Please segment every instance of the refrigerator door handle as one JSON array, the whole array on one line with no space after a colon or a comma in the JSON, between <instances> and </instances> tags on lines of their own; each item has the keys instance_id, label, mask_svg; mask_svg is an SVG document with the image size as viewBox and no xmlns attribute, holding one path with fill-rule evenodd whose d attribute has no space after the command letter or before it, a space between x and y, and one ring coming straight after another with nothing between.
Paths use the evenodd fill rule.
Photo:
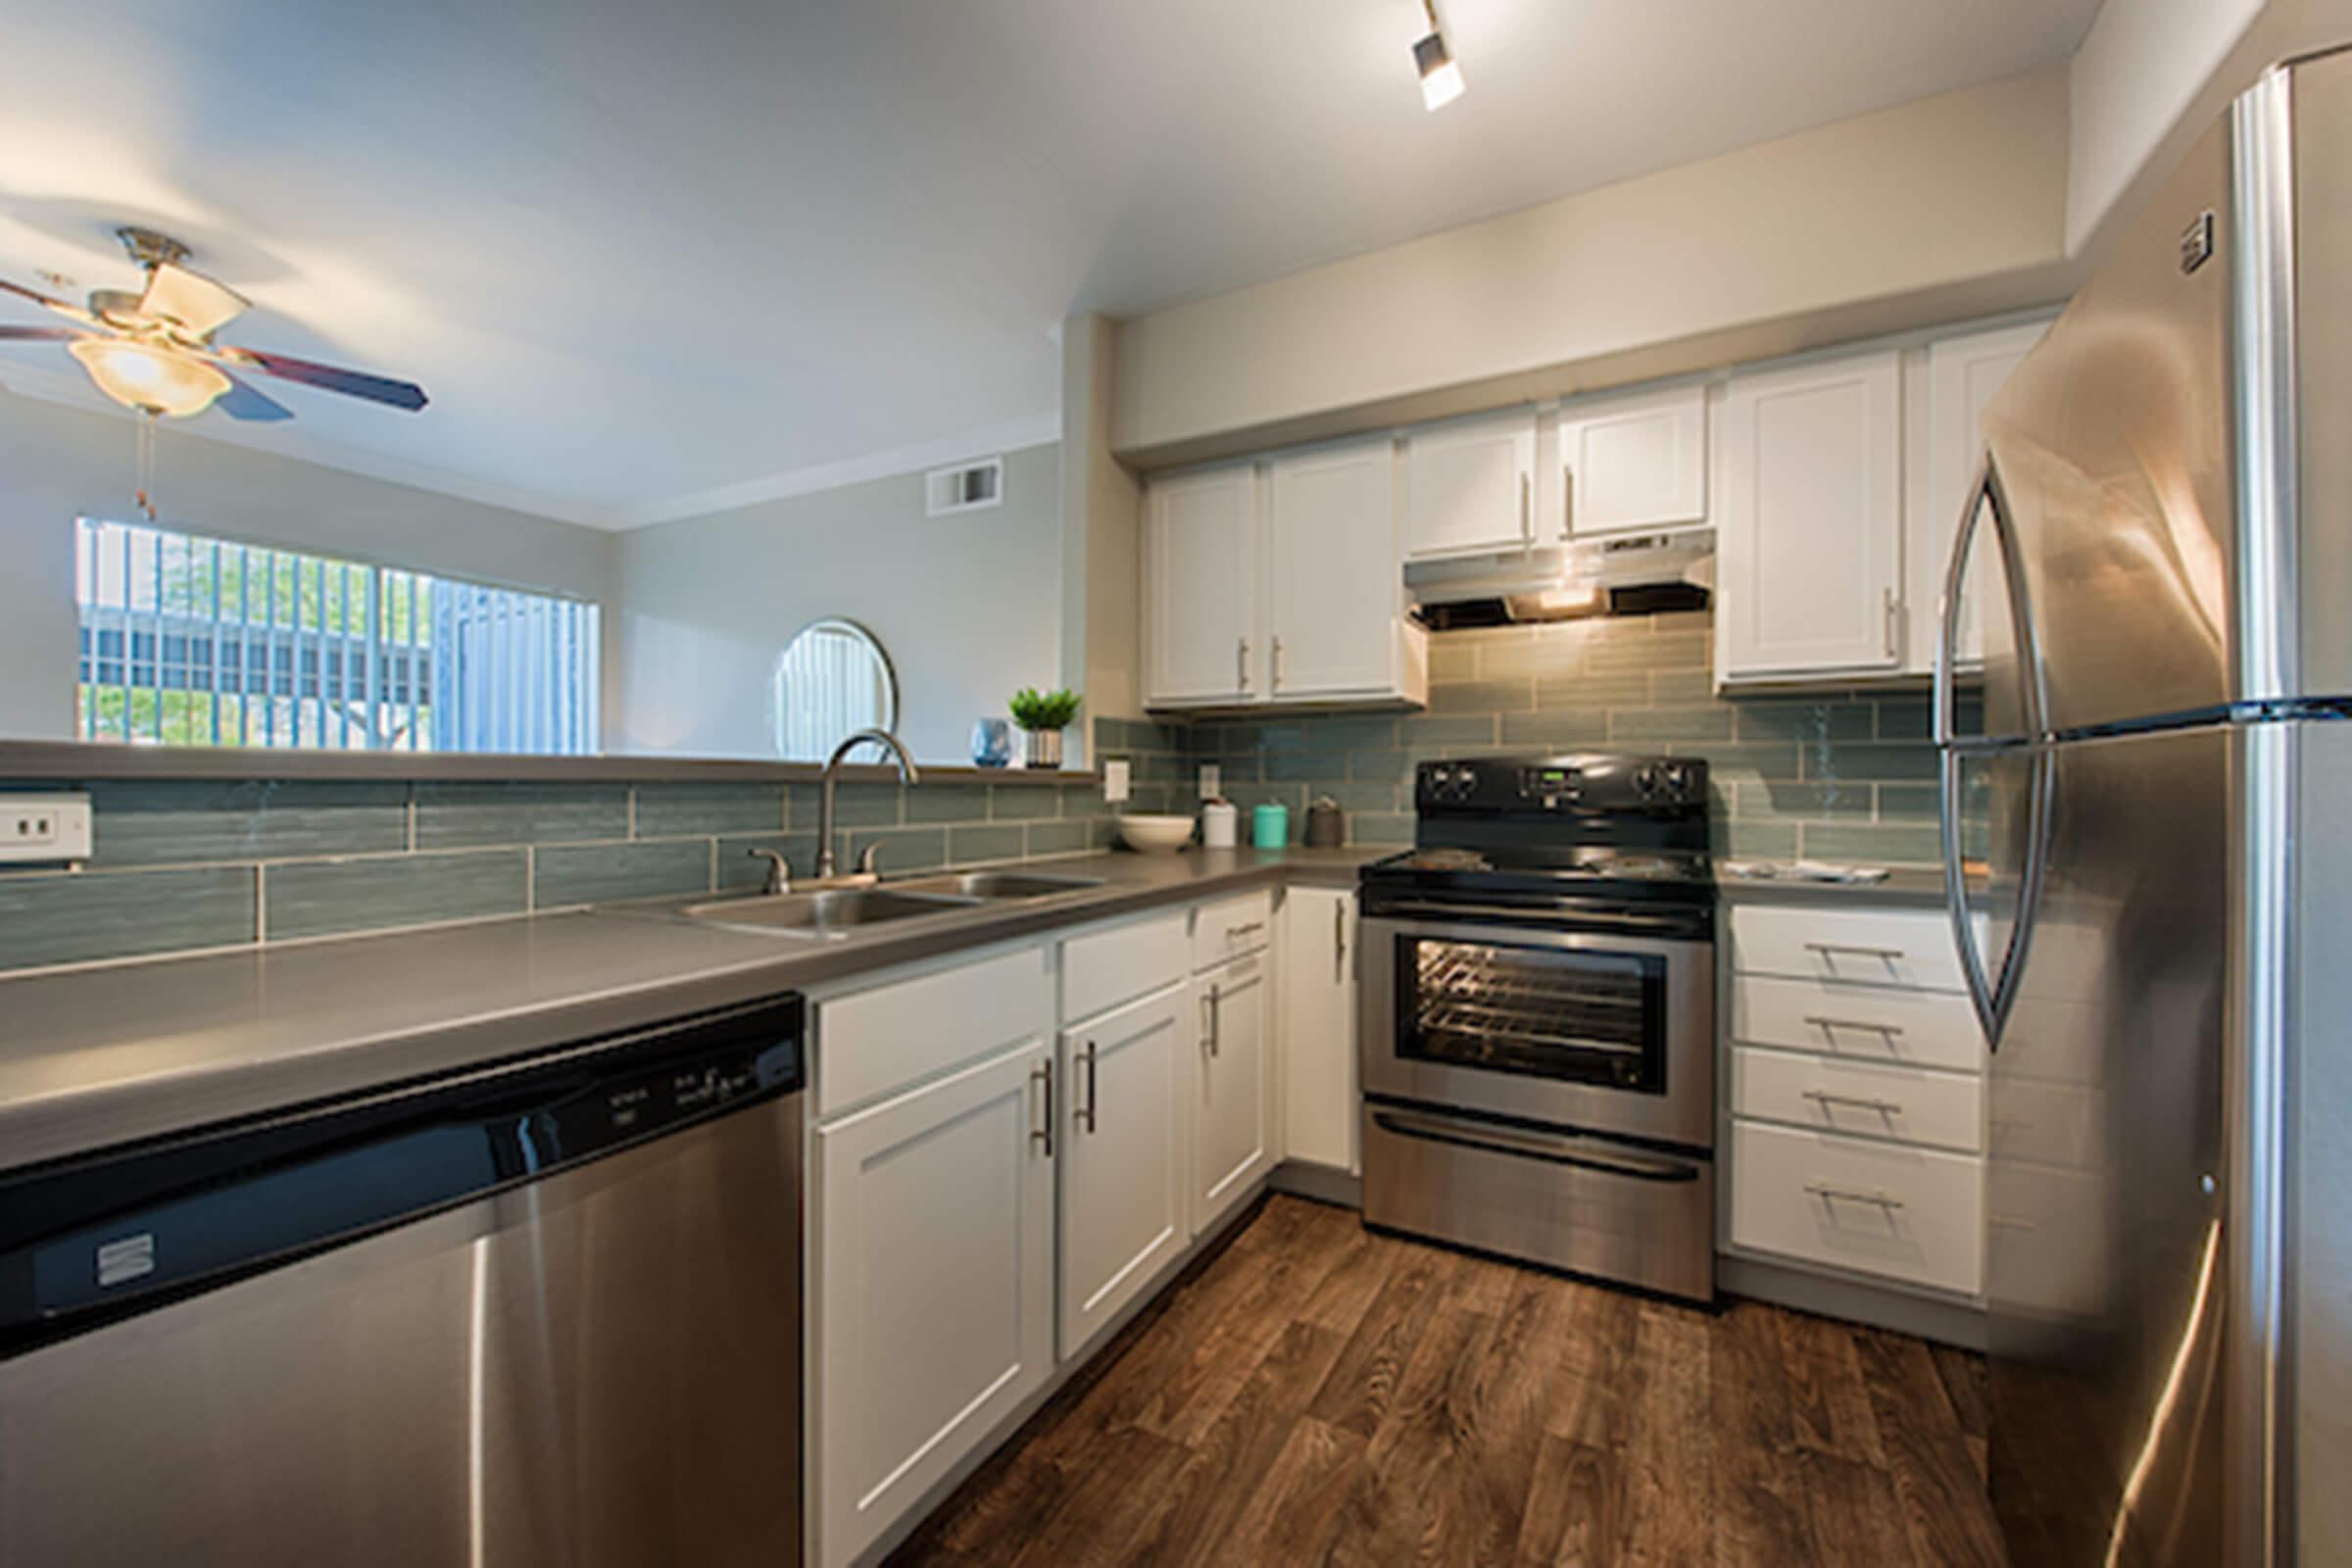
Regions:
<instances>
[{"instance_id":1,"label":"refrigerator door handle","mask_svg":"<svg viewBox=\"0 0 2352 1568\"><path fill-rule=\"evenodd\" d=\"M1966 498L1955 534L1939 603L1932 690L1933 739L1939 748L1991 748L2015 742L1958 735L1956 727L1956 679L1961 607L1970 557L1981 518L1989 514L2007 591L2016 652L2024 677L2024 738L2039 737L2044 727L2045 698L2037 634L2027 596L2027 583L2006 490L1993 456L1987 452Z\"/></svg>"}]
</instances>

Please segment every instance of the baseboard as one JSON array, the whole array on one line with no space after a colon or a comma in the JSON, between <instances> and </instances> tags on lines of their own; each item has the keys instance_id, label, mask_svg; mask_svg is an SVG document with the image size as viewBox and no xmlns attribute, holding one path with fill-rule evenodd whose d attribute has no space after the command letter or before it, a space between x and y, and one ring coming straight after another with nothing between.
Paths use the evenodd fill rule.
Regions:
<instances>
[{"instance_id":1,"label":"baseboard","mask_svg":"<svg viewBox=\"0 0 2352 1568\"><path fill-rule=\"evenodd\" d=\"M1981 1353L1987 1348L1984 1310L1971 1304L1872 1286L1747 1257L1719 1253L1716 1261L1718 1294L1746 1298L1813 1314L1871 1325Z\"/></svg>"},{"instance_id":2,"label":"baseboard","mask_svg":"<svg viewBox=\"0 0 2352 1568\"><path fill-rule=\"evenodd\" d=\"M1292 1160L1276 1166L1267 1179L1270 1190L1332 1204L1360 1210L1362 1203L1361 1177L1327 1165Z\"/></svg>"}]
</instances>

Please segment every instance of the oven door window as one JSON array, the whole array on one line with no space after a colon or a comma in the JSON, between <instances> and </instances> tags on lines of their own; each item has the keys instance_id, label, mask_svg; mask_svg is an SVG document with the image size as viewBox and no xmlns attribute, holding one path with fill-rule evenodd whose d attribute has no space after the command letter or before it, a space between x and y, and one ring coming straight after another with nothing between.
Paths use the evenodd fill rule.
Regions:
<instances>
[{"instance_id":1,"label":"oven door window","mask_svg":"<svg viewBox=\"0 0 2352 1568\"><path fill-rule=\"evenodd\" d=\"M1400 942L1397 1054L1408 1059L1656 1094L1665 1093L1665 959L1657 956L1408 937Z\"/></svg>"}]
</instances>

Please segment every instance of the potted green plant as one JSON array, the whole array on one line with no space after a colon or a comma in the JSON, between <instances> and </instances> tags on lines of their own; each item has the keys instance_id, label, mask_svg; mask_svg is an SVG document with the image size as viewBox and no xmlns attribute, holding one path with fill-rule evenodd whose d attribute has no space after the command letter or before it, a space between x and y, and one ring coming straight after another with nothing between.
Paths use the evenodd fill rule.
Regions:
<instances>
[{"instance_id":1,"label":"potted green plant","mask_svg":"<svg viewBox=\"0 0 2352 1568\"><path fill-rule=\"evenodd\" d=\"M1012 696L1009 703L1011 716L1027 735L1027 765L1033 768L1058 768L1063 761L1062 731L1074 718L1082 701L1077 693L1064 689L1043 694L1034 688L1024 688Z\"/></svg>"}]
</instances>

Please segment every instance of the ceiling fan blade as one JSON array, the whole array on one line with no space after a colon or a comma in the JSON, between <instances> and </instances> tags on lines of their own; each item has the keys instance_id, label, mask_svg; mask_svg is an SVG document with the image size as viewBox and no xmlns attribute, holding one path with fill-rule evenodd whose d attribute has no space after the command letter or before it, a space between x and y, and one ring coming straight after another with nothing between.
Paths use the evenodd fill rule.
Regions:
<instances>
[{"instance_id":1,"label":"ceiling fan blade","mask_svg":"<svg viewBox=\"0 0 2352 1568\"><path fill-rule=\"evenodd\" d=\"M152 268L146 289L139 302L140 313L173 322L192 337L202 338L250 308L246 299L212 279L169 261Z\"/></svg>"},{"instance_id":2,"label":"ceiling fan blade","mask_svg":"<svg viewBox=\"0 0 2352 1568\"><path fill-rule=\"evenodd\" d=\"M421 410L429 400L421 387L407 381L326 366L277 354L221 346L216 351L231 363L277 377L411 411Z\"/></svg>"},{"instance_id":3,"label":"ceiling fan blade","mask_svg":"<svg viewBox=\"0 0 2352 1568\"><path fill-rule=\"evenodd\" d=\"M0 324L0 341L69 341L86 335L74 328L35 326L17 326Z\"/></svg>"},{"instance_id":4,"label":"ceiling fan blade","mask_svg":"<svg viewBox=\"0 0 2352 1568\"><path fill-rule=\"evenodd\" d=\"M0 278L0 290L29 300L71 319L86 322L94 319L90 313L74 304L48 296Z\"/></svg>"},{"instance_id":5,"label":"ceiling fan blade","mask_svg":"<svg viewBox=\"0 0 2352 1568\"><path fill-rule=\"evenodd\" d=\"M213 405L230 417L245 421L271 422L293 418L291 411L236 376L229 375L229 388Z\"/></svg>"}]
</instances>

